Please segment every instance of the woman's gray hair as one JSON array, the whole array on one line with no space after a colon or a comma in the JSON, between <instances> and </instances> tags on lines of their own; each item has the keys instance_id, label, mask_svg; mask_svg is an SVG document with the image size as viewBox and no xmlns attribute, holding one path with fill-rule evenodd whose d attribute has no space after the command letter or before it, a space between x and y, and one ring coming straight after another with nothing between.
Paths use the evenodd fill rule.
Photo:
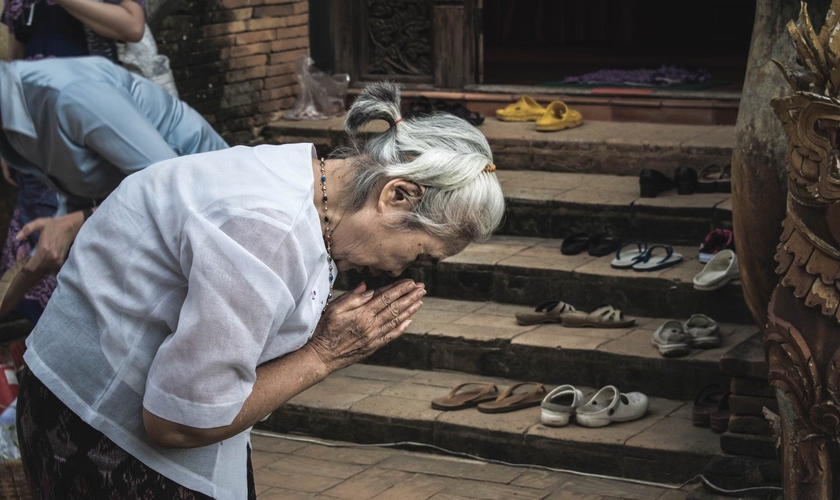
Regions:
<instances>
[{"instance_id":1,"label":"woman's gray hair","mask_svg":"<svg viewBox=\"0 0 840 500\"><path fill-rule=\"evenodd\" d=\"M350 210L362 209L379 180L401 178L425 187L425 192L413 210L398 221L403 227L422 229L440 238L467 237L473 242L488 239L501 222L504 212L504 200L500 184L495 174L491 150L485 137L477 128L465 120L448 113L401 119L399 87L386 81L367 85L350 108L345 123L345 129L351 140L351 146L338 151L334 156L352 159L346 193ZM375 120L385 120L390 126L389 130L366 139L361 128Z\"/></svg>"}]
</instances>

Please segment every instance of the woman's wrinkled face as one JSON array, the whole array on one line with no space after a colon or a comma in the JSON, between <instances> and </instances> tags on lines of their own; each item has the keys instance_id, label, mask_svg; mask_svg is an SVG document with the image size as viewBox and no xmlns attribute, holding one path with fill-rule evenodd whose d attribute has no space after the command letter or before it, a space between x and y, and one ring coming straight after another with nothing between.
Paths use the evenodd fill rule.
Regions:
<instances>
[{"instance_id":1,"label":"woman's wrinkled face","mask_svg":"<svg viewBox=\"0 0 840 500\"><path fill-rule=\"evenodd\" d=\"M426 262L434 264L463 250L469 242L465 239L460 241L444 241L421 230L403 230L390 227L374 228L362 238L356 238L341 245L338 237L334 238L333 258L339 271L354 269L360 272L368 272L375 276L383 272L395 277L401 274L407 267L419 262Z\"/></svg>"},{"instance_id":2,"label":"woman's wrinkled face","mask_svg":"<svg viewBox=\"0 0 840 500\"><path fill-rule=\"evenodd\" d=\"M344 218L332 232L332 254L339 272L352 269L377 275L384 272L396 277L413 263L426 262L434 264L463 250L469 242L467 238L441 239L421 229L402 229L397 222L401 213L411 209L424 190L415 184L399 180L392 180L382 186L377 197L361 210Z\"/></svg>"}]
</instances>

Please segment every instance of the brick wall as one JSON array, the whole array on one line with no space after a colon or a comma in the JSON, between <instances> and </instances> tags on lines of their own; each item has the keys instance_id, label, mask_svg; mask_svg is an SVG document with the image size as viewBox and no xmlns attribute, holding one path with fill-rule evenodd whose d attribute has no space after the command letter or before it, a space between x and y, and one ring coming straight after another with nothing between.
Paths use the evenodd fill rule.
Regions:
<instances>
[{"instance_id":1,"label":"brick wall","mask_svg":"<svg viewBox=\"0 0 840 500\"><path fill-rule=\"evenodd\" d=\"M160 52L169 57L181 98L200 112L231 145L257 142L261 127L279 118L294 102L296 90L294 64L298 57L309 52L308 0L187 0L179 9L165 17L153 30Z\"/></svg>"}]
</instances>

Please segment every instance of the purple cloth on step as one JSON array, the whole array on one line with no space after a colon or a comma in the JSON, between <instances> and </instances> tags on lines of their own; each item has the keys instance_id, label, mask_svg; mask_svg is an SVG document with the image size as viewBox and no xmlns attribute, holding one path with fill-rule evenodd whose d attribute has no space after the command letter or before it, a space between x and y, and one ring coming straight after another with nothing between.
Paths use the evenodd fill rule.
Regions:
<instances>
[{"instance_id":1,"label":"purple cloth on step","mask_svg":"<svg viewBox=\"0 0 840 500\"><path fill-rule=\"evenodd\" d=\"M598 84L625 84L659 86L667 86L671 85L705 83L711 80L710 74L706 69L692 70L664 65L657 69L634 69L630 70L604 69L583 75L567 77L562 80L563 83Z\"/></svg>"}]
</instances>

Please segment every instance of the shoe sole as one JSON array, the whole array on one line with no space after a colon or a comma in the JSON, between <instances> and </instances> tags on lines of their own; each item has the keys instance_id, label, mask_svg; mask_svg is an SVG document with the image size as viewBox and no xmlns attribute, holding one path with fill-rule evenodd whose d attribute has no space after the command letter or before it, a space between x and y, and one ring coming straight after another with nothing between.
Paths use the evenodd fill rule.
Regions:
<instances>
[{"instance_id":1,"label":"shoe sole","mask_svg":"<svg viewBox=\"0 0 840 500\"><path fill-rule=\"evenodd\" d=\"M568 425L572 414L568 414L552 412L542 409L541 412L541 424L552 427L562 427Z\"/></svg>"},{"instance_id":2,"label":"shoe sole","mask_svg":"<svg viewBox=\"0 0 840 500\"><path fill-rule=\"evenodd\" d=\"M694 348L705 349L716 348L721 346L721 339L717 337L706 337L692 340L689 345Z\"/></svg>"},{"instance_id":3,"label":"shoe sole","mask_svg":"<svg viewBox=\"0 0 840 500\"><path fill-rule=\"evenodd\" d=\"M542 114L538 116L513 117L502 117L497 114L496 117L498 120L506 122L524 122L535 121L542 117Z\"/></svg>"},{"instance_id":4,"label":"shoe sole","mask_svg":"<svg viewBox=\"0 0 840 500\"><path fill-rule=\"evenodd\" d=\"M536 130L542 132L550 132L563 130L580 126L584 123L579 121L579 123L571 124L551 125L535 125Z\"/></svg>"},{"instance_id":5,"label":"shoe sole","mask_svg":"<svg viewBox=\"0 0 840 500\"><path fill-rule=\"evenodd\" d=\"M687 344L660 344L653 340L651 340L652 345L656 347L661 355L668 358L673 357L677 357L686 355L690 353L690 346Z\"/></svg>"}]
</instances>

